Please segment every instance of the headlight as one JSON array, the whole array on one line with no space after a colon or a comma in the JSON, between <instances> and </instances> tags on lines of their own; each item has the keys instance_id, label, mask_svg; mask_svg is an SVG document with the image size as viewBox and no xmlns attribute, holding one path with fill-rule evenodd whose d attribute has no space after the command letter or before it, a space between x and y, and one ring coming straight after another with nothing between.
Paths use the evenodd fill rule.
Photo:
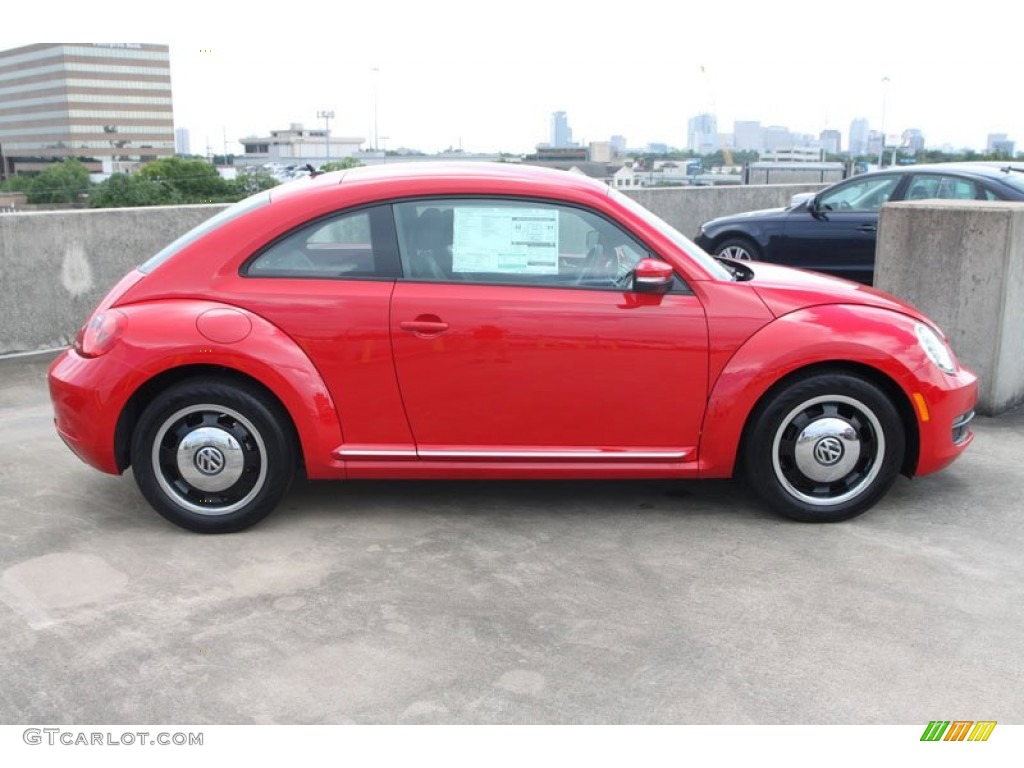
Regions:
<instances>
[{"instance_id":1,"label":"headlight","mask_svg":"<svg viewBox=\"0 0 1024 768\"><path fill-rule=\"evenodd\" d=\"M956 365L951 351L948 346L935 331L921 323L915 323L915 330L919 343L929 359L943 371L949 374L955 374Z\"/></svg>"}]
</instances>

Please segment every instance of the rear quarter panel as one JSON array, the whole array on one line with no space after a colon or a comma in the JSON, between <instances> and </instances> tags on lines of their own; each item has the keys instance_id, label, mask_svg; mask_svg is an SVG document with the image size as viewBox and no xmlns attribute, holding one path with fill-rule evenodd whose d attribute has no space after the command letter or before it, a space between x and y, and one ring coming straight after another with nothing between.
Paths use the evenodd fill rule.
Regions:
<instances>
[{"instance_id":1,"label":"rear quarter panel","mask_svg":"<svg viewBox=\"0 0 1024 768\"><path fill-rule=\"evenodd\" d=\"M277 397L294 423L306 462L307 473L311 478L343 476L343 463L331 459L331 451L343 442L341 429L332 399L316 367L295 343L279 329L253 313L213 302L177 300L125 305L118 308L128 317L124 335L110 355L117 355L106 364L121 369L121 374L109 376L110 388L99 395L107 400L106 412L115 417L122 412L130 397L147 382L165 372L190 366L211 366L245 375L260 383ZM221 312L224 322L204 320L201 334L197 321L212 310ZM104 425L112 439L115 423Z\"/></svg>"}]
</instances>

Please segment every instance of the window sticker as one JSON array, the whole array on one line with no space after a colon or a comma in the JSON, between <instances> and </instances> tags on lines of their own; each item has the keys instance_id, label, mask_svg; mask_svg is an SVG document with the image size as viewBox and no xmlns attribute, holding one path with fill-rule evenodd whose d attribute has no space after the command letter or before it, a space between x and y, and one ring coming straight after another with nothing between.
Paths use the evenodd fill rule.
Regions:
<instances>
[{"instance_id":1,"label":"window sticker","mask_svg":"<svg viewBox=\"0 0 1024 768\"><path fill-rule=\"evenodd\" d=\"M453 268L454 272L529 274L558 274L559 210L546 208L459 207L454 210L453 254Z\"/></svg>"}]
</instances>

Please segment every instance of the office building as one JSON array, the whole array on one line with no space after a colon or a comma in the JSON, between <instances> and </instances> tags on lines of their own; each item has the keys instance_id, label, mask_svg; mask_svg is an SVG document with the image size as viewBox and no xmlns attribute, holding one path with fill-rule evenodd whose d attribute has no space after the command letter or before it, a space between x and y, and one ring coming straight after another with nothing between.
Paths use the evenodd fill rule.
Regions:
<instances>
[{"instance_id":1,"label":"office building","mask_svg":"<svg viewBox=\"0 0 1024 768\"><path fill-rule=\"evenodd\" d=\"M774 125L765 127L762 134L764 150L769 151L773 151L791 148L796 145L796 139L787 127Z\"/></svg>"},{"instance_id":2,"label":"office building","mask_svg":"<svg viewBox=\"0 0 1024 768\"><path fill-rule=\"evenodd\" d=\"M986 151L989 153L995 153L1007 155L1012 157L1015 149L1015 142L1008 139L1008 135L1004 133L997 133L995 134L988 134L986 144Z\"/></svg>"},{"instance_id":3,"label":"office building","mask_svg":"<svg viewBox=\"0 0 1024 768\"><path fill-rule=\"evenodd\" d=\"M186 128L179 128L174 131L175 139L175 153L178 155L191 155L190 140L190 131Z\"/></svg>"},{"instance_id":4,"label":"office building","mask_svg":"<svg viewBox=\"0 0 1024 768\"><path fill-rule=\"evenodd\" d=\"M711 153L721 148L718 133L716 117L712 114L704 113L690 118L688 122L688 132L687 149L699 154L706 154Z\"/></svg>"},{"instance_id":5,"label":"office building","mask_svg":"<svg viewBox=\"0 0 1024 768\"><path fill-rule=\"evenodd\" d=\"M168 45L150 44L45 43L0 52L0 148L9 172L41 169L53 162L72 157L83 159L92 170L110 169L119 170L124 166L175 154L175 145Z\"/></svg>"},{"instance_id":6,"label":"office building","mask_svg":"<svg viewBox=\"0 0 1024 768\"><path fill-rule=\"evenodd\" d=\"M552 112L551 119L550 146L553 148L567 148L576 146L572 140L572 131L568 123L566 112L562 111Z\"/></svg>"},{"instance_id":7,"label":"office building","mask_svg":"<svg viewBox=\"0 0 1024 768\"><path fill-rule=\"evenodd\" d=\"M905 130L901 137L901 146L912 154L923 150L925 146L925 138L923 132L919 129L911 128Z\"/></svg>"},{"instance_id":8,"label":"office building","mask_svg":"<svg viewBox=\"0 0 1024 768\"><path fill-rule=\"evenodd\" d=\"M761 125L759 121L734 121L734 145L737 150L761 152L764 148L762 130Z\"/></svg>"},{"instance_id":9,"label":"office building","mask_svg":"<svg viewBox=\"0 0 1024 768\"><path fill-rule=\"evenodd\" d=\"M864 118L856 118L851 123L850 127L848 151L853 158L868 153L869 125L868 120Z\"/></svg>"},{"instance_id":10,"label":"office building","mask_svg":"<svg viewBox=\"0 0 1024 768\"><path fill-rule=\"evenodd\" d=\"M820 147L828 154L833 155L838 155L841 151L841 141L842 139L841 132L837 130L826 129L821 132L819 136Z\"/></svg>"}]
</instances>

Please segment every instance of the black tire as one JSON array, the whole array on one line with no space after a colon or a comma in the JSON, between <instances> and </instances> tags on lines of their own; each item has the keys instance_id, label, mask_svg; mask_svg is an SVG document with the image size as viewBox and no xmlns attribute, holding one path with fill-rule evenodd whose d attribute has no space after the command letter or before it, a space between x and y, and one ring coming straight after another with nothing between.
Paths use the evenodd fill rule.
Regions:
<instances>
[{"instance_id":1,"label":"black tire","mask_svg":"<svg viewBox=\"0 0 1024 768\"><path fill-rule=\"evenodd\" d=\"M899 474L905 451L904 427L895 406L884 392L866 378L843 372L823 372L797 379L770 393L754 412L745 437L742 459L747 482L772 509L788 518L804 522L838 522L864 513L882 498Z\"/></svg>"},{"instance_id":2,"label":"black tire","mask_svg":"<svg viewBox=\"0 0 1024 768\"><path fill-rule=\"evenodd\" d=\"M733 237L720 242L715 248L715 255L742 261L757 261L761 260L761 252L758 246L748 239L739 237Z\"/></svg>"},{"instance_id":3,"label":"black tire","mask_svg":"<svg viewBox=\"0 0 1024 768\"><path fill-rule=\"evenodd\" d=\"M182 527L199 533L223 533L241 530L261 521L275 508L289 487L295 472L296 452L289 421L278 403L258 388L243 383L216 378L186 380L160 393L143 412L132 437L131 456L134 476L143 495L161 516Z\"/></svg>"}]
</instances>

